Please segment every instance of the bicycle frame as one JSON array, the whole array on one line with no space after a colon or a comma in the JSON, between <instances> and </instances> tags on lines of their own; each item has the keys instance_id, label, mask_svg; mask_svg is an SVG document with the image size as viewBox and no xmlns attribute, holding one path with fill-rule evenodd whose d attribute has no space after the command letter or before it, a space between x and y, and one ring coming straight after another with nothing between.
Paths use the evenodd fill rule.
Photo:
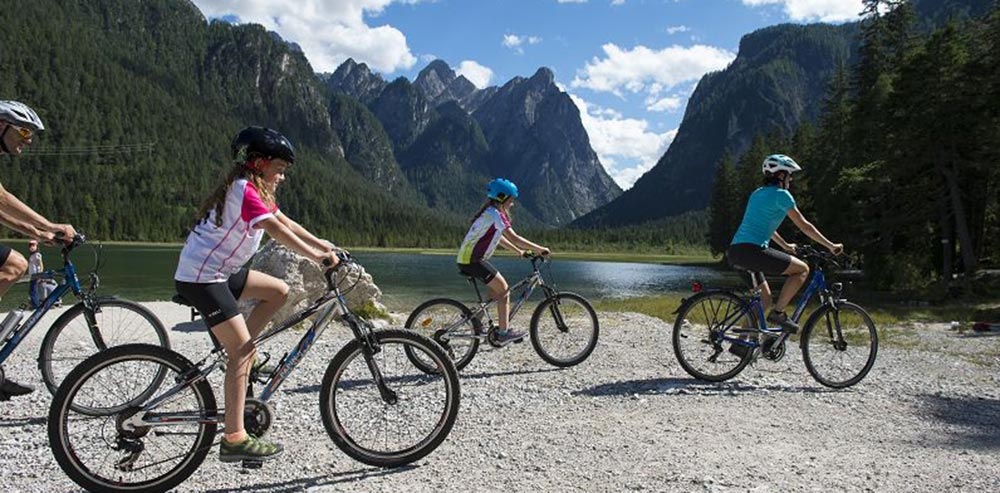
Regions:
<instances>
[{"instance_id":1,"label":"bicycle frame","mask_svg":"<svg viewBox=\"0 0 1000 493\"><path fill-rule=\"evenodd\" d=\"M36 279L53 279L57 276L61 276L64 280L56 288L28 318L12 331L8 340L0 350L0 365L2 365L47 312L52 308L57 301L70 291L80 299L85 299L75 266L69 261L68 257L64 257L64 267L58 270L49 270L36 275ZM99 350L106 349L106 345L98 332L92 330L92 335ZM88 320L91 326L95 325L93 320Z\"/></svg>"},{"instance_id":2,"label":"bicycle frame","mask_svg":"<svg viewBox=\"0 0 1000 493\"><path fill-rule=\"evenodd\" d=\"M261 334L253 339L254 346L258 346L293 327L316 313L321 312L296 345L284 355L261 392L259 399L264 402L268 401L302 360L319 337L327 328L338 307L342 314L341 319L349 325L356 339L362 341L366 361L383 399L389 404L396 403L396 393L387 387L380 371L372 362L371 356L380 352L369 325L358 319L348 308L346 301L338 287L333 288L306 308L291 316L276 327ZM223 423L224 409L219 409L215 416L192 416L192 412L156 413L150 412L185 388L204 379L223 363L225 356L221 347L216 347L211 353L195 365L191 373L186 375L176 384L148 402L123 424L124 429L195 422L202 423ZM206 367L200 368L212 356L214 361Z\"/></svg>"},{"instance_id":3,"label":"bicycle frame","mask_svg":"<svg viewBox=\"0 0 1000 493\"><path fill-rule=\"evenodd\" d=\"M781 329L772 329L767 326L760 290L754 290L752 297L732 316L725 319L722 324L725 328L720 331L723 341L754 348L760 346L760 342L726 335L737 321L747 314L752 312L756 318L758 331L770 334L779 334L783 340L789 335ZM832 296L826 282L825 273L819 268L815 268L811 276L810 281L805 291L801 296L791 317L792 322L798 323L812 298L818 295L821 303L834 303L835 296ZM745 334L746 330L734 330Z\"/></svg>"},{"instance_id":4,"label":"bicycle frame","mask_svg":"<svg viewBox=\"0 0 1000 493\"><path fill-rule=\"evenodd\" d=\"M510 309L508 319L513 320L515 316L521 308L531 296L538 287L542 288L547 298L555 296L555 290L546 284L536 263L536 259L532 259L533 272L513 286L508 288L507 293L513 293L520 289L524 289L518 298ZM488 309L497 301L492 298L484 300L478 285L474 278L468 279L475 289L478 300L478 308L473 310L472 317L478 317L485 314L492 326L493 322ZM462 324L463 320L445 329L448 331ZM472 337L482 338L486 336L474 336Z\"/></svg>"}]
</instances>

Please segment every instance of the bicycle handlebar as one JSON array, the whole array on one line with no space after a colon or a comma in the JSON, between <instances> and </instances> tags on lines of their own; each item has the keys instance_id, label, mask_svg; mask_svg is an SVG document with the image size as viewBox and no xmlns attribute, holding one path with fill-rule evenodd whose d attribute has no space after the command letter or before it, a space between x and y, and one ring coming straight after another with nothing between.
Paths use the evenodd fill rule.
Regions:
<instances>
[{"instance_id":1,"label":"bicycle handlebar","mask_svg":"<svg viewBox=\"0 0 1000 493\"><path fill-rule=\"evenodd\" d=\"M334 278L337 271L346 266L357 264L357 262L348 252L337 252L336 255L340 262L335 266L329 266L329 261L324 259L324 265L326 268L324 272L324 276L327 282L328 289L332 291L336 287L335 285Z\"/></svg>"},{"instance_id":2,"label":"bicycle handlebar","mask_svg":"<svg viewBox=\"0 0 1000 493\"><path fill-rule=\"evenodd\" d=\"M797 246L795 253L814 263L830 265L836 268L842 268L842 263L834 258L838 257L828 252L819 250L809 245L803 245L798 247Z\"/></svg>"}]
</instances>

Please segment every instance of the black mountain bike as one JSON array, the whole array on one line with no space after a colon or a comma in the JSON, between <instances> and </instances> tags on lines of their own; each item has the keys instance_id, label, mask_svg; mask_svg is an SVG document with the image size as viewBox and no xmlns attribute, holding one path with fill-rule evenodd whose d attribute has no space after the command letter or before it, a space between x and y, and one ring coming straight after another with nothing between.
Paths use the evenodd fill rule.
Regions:
<instances>
[{"instance_id":1,"label":"black mountain bike","mask_svg":"<svg viewBox=\"0 0 1000 493\"><path fill-rule=\"evenodd\" d=\"M539 267L550 261L545 257L529 253L525 256L532 262L532 273L509 289L513 303L508 318L512 320L537 287L541 287L545 297L533 312L529 328L531 342L539 356L548 363L560 367L574 366L586 360L596 347L599 333L599 323L595 310L585 298L575 293L560 292L544 282ZM489 308L496 302L492 299L485 300L474 277L466 276L476 293L479 303L471 308L456 300L445 298L432 299L418 306L407 319L405 328L431 337L444 348L460 370L469 364L477 352L480 342L484 341L497 348L504 347L494 339L498 328L491 317ZM415 353L408 354L415 365L428 372L435 371L435 367Z\"/></svg>"},{"instance_id":2,"label":"black mountain bike","mask_svg":"<svg viewBox=\"0 0 1000 493\"><path fill-rule=\"evenodd\" d=\"M83 235L78 235L61 249L63 268L56 270L48 270L34 276L38 280L58 279L59 283L22 324L17 316L24 314L23 308L8 313L8 318L0 329L0 365L2 365L40 321L65 295L71 292L80 300L56 319L48 330L41 345L37 362L45 385L53 395L65 376L77 365L88 357L117 345L142 342L169 348L169 340L166 328L156 316L142 305L128 300L95 294L99 284L98 270L102 264L101 250L94 247L95 266L89 277L89 286L83 286L70 256L73 251L87 242ZM0 367L0 384L5 376ZM78 407L82 413L86 408Z\"/></svg>"},{"instance_id":3,"label":"black mountain bike","mask_svg":"<svg viewBox=\"0 0 1000 493\"><path fill-rule=\"evenodd\" d=\"M218 347L196 364L175 352L149 345L125 345L87 359L68 376L59 388L49 413L48 430L50 444L58 464L75 482L89 491L162 492L174 488L193 473L216 444L225 410L219 408L207 377L227 360L223 349ZM320 393L321 418L329 435L341 450L358 461L378 467L397 467L418 460L433 451L447 437L457 417L461 393L456 368L440 346L423 336L405 330L374 330L370 323L350 312L343 296L357 285L361 272L352 268L359 278L344 292L339 288L351 274L345 273L338 284L334 279L336 272L353 264L349 256L341 253L341 265L325 272L328 291L312 304L254 339L257 346L319 313L298 344L283 356L264 383L258 398L247 398L245 416L246 431L260 437L269 430L273 414L268 401L335 317L349 325L355 337L333 357L323 377ZM403 352L417 354L436 370L430 374L415 369ZM102 411L98 416L79 415L71 409L79 402ZM151 391L148 382L164 369L169 375ZM244 461L245 468L260 468L261 461Z\"/></svg>"}]
</instances>

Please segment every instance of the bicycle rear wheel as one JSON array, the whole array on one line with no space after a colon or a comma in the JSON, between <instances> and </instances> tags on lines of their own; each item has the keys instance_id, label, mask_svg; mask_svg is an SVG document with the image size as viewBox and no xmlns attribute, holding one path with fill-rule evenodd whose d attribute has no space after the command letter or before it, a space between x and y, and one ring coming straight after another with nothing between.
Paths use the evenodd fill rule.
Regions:
<instances>
[{"instance_id":1,"label":"bicycle rear wheel","mask_svg":"<svg viewBox=\"0 0 1000 493\"><path fill-rule=\"evenodd\" d=\"M373 332L379 351L372 356L372 363L382 375L386 386L384 395L376 383L365 357L367 347L355 339L338 352L326 370L320 392L320 405L324 426L336 445L349 456L365 464L381 467L398 467L421 459L440 445L449 433L457 417L460 397L458 374L453 363L439 346L429 339L409 331L394 329ZM419 355L420 360L434 362L433 372L426 372L414 366L407 355L412 352Z\"/></svg>"},{"instance_id":2,"label":"bicycle rear wheel","mask_svg":"<svg viewBox=\"0 0 1000 493\"><path fill-rule=\"evenodd\" d=\"M826 304L818 309L809 319L804 327L801 344L803 360L808 371L819 383L832 388L847 388L859 382L870 372L876 359L878 347L878 335L873 321L864 309L857 305L847 302L838 302L835 309Z\"/></svg>"},{"instance_id":3,"label":"bicycle rear wheel","mask_svg":"<svg viewBox=\"0 0 1000 493\"><path fill-rule=\"evenodd\" d=\"M149 378L165 372L169 377L163 385L154 389L159 396L194 368L188 360L175 352L156 346L138 344L117 346L85 360L67 376L54 397L48 417L49 443L58 464L73 481L88 491L141 492L164 492L177 486L192 474L203 461L213 443L216 431L216 405L210 384L204 379L184 387L154 409L142 411L143 402L136 399L147 392ZM139 412L145 421L174 418L170 424L132 427L126 423ZM74 403L98 413L92 415L76 412Z\"/></svg>"},{"instance_id":4,"label":"bicycle rear wheel","mask_svg":"<svg viewBox=\"0 0 1000 493\"><path fill-rule=\"evenodd\" d=\"M540 357L548 363L558 367L568 367L576 365L586 360L596 347L599 334L599 322L595 311L586 299L574 293L559 293L552 297L542 301L533 313L529 330L532 343Z\"/></svg>"},{"instance_id":5,"label":"bicycle rear wheel","mask_svg":"<svg viewBox=\"0 0 1000 493\"><path fill-rule=\"evenodd\" d=\"M726 340L745 337L749 340L757 330L756 320L750 311L743 309L743 301L732 293L720 291L699 293L682 306L674 323L672 339L675 354L679 363L687 373L698 379L716 382L727 380L739 374L752 360L753 348Z\"/></svg>"},{"instance_id":6,"label":"bicycle rear wheel","mask_svg":"<svg viewBox=\"0 0 1000 493\"><path fill-rule=\"evenodd\" d=\"M405 324L405 328L435 341L445 350L455 365L456 369L460 371L468 365L476 354L479 344L479 336L485 332L479 320L472 316L472 312L463 303L450 299L441 298L427 301L416 308L410 315ZM436 363L407 348L406 354L417 367L428 373L435 371Z\"/></svg>"},{"instance_id":7,"label":"bicycle rear wheel","mask_svg":"<svg viewBox=\"0 0 1000 493\"><path fill-rule=\"evenodd\" d=\"M88 310L83 302L78 303L61 315L53 324L47 333L40 348L38 364L46 386L53 395L67 374L85 359L107 348L124 344L141 343L170 348L168 334L161 321L145 307L132 301L110 297L94 299L95 310ZM150 382L151 389L160 383L155 379Z\"/></svg>"}]
</instances>

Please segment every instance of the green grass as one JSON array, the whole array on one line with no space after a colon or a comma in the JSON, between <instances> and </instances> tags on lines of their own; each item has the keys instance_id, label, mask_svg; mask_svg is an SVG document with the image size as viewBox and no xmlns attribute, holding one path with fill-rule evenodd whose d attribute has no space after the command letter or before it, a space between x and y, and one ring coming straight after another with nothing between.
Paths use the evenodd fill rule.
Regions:
<instances>
[{"instance_id":1,"label":"green grass","mask_svg":"<svg viewBox=\"0 0 1000 493\"><path fill-rule=\"evenodd\" d=\"M597 311L616 312L634 312L644 314L658 318L668 323L673 323L675 316L673 312L680 306L682 299L682 295L672 295L668 294L659 296L621 299L606 299L596 300L594 304Z\"/></svg>"}]
</instances>

